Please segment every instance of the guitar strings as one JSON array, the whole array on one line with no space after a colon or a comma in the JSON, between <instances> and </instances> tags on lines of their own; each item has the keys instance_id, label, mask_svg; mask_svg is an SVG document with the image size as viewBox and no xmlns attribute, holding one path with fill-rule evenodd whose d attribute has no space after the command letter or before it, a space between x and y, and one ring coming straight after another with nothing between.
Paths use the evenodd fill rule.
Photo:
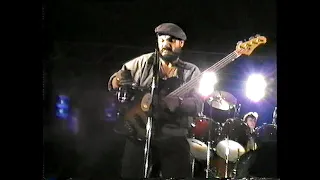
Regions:
<instances>
[{"instance_id":1,"label":"guitar strings","mask_svg":"<svg viewBox=\"0 0 320 180\"><path fill-rule=\"evenodd\" d=\"M212 66L204 71L198 76L197 77L192 79L183 86L183 88L179 88L174 91L167 96L181 96L191 90L188 88L195 86L198 82L198 81L204 73L208 72L209 71L215 71L220 68L223 67L231 61L238 57L240 57L239 56L236 51L234 51Z\"/></svg>"},{"instance_id":2,"label":"guitar strings","mask_svg":"<svg viewBox=\"0 0 320 180\"><path fill-rule=\"evenodd\" d=\"M195 78L187 84L184 88L179 90L179 88L175 93L175 95L180 96L181 96L190 91L189 87L195 87L197 84L199 80L203 74L209 71L216 71L221 68L223 67L237 57L237 55L231 54L230 55L214 65L206 70L202 73L196 78Z\"/></svg>"},{"instance_id":3,"label":"guitar strings","mask_svg":"<svg viewBox=\"0 0 320 180\"><path fill-rule=\"evenodd\" d=\"M229 57L232 57L233 55L233 53L230 53L230 54L211 67L204 71L198 76L195 78L194 78L185 84L186 85L182 87L177 89L176 90L169 94L169 96L181 96L189 91L190 91L189 88L195 86L196 84L203 74L212 69L216 69L214 68L222 66L228 62L229 61Z\"/></svg>"}]
</instances>

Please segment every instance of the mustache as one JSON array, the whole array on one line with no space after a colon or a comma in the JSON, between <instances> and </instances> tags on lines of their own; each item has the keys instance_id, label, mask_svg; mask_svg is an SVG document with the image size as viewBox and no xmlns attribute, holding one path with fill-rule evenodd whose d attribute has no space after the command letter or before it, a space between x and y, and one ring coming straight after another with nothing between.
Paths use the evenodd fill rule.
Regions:
<instances>
[{"instance_id":1,"label":"mustache","mask_svg":"<svg viewBox=\"0 0 320 180\"><path fill-rule=\"evenodd\" d=\"M172 51L172 49L168 47L164 47L166 48L162 48L161 51L162 53L164 50L171 51Z\"/></svg>"}]
</instances>

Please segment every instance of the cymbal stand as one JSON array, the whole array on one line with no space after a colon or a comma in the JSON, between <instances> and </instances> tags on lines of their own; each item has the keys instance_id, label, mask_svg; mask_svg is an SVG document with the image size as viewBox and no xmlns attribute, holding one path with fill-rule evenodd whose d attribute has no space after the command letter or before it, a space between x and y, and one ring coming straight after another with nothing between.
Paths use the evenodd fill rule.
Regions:
<instances>
[{"instance_id":1,"label":"cymbal stand","mask_svg":"<svg viewBox=\"0 0 320 180\"><path fill-rule=\"evenodd\" d=\"M211 135L212 121L213 120L209 119L209 125L208 123L209 127L208 134L207 149L207 162L206 166L207 164L206 171L206 178L209 178L210 166L211 150L211 143L212 145L211 139Z\"/></svg>"},{"instance_id":2,"label":"cymbal stand","mask_svg":"<svg viewBox=\"0 0 320 180\"><path fill-rule=\"evenodd\" d=\"M225 153L225 158L226 156L225 161L225 178L228 178L228 169L229 155L230 151L229 146L229 138L228 135L226 139L227 141L227 147Z\"/></svg>"},{"instance_id":3,"label":"cymbal stand","mask_svg":"<svg viewBox=\"0 0 320 180\"><path fill-rule=\"evenodd\" d=\"M192 171L192 178L194 178L194 174L195 162L195 158L193 154L191 153L190 152L192 160L191 165L192 170L191 168ZM192 138L195 139L195 135L193 134L192 133ZM196 125L192 124L193 127Z\"/></svg>"},{"instance_id":4,"label":"cymbal stand","mask_svg":"<svg viewBox=\"0 0 320 180\"><path fill-rule=\"evenodd\" d=\"M210 166L211 155L212 143L211 133L212 127L213 115L212 108L210 108L210 117L208 125L208 134L207 149L207 155L206 159L207 157L206 168L206 178L209 178L209 172L211 171Z\"/></svg>"},{"instance_id":5,"label":"cymbal stand","mask_svg":"<svg viewBox=\"0 0 320 180\"><path fill-rule=\"evenodd\" d=\"M277 107L275 107L273 114L273 119L272 124L276 125L277 124L276 120L277 122Z\"/></svg>"},{"instance_id":6,"label":"cymbal stand","mask_svg":"<svg viewBox=\"0 0 320 180\"><path fill-rule=\"evenodd\" d=\"M228 118L231 118L231 111L232 107L233 106L229 105L228 110Z\"/></svg>"},{"instance_id":7,"label":"cymbal stand","mask_svg":"<svg viewBox=\"0 0 320 180\"><path fill-rule=\"evenodd\" d=\"M234 118L239 117L240 114L241 104L236 105L238 106L235 105L234 107L235 109Z\"/></svg>"},{"instance_id":8,"label":"cymbal stand","mask_svg":"<svg viewBox=\"0 0 320 180\"><path fill-rule=\"evenodd\" d=\"M238 154L234 169L233 170L233 176L236 177L237 177L237 168L240 158L240 151L238 148L237 152L238 150Z\"/></svg>"},{"instance_id":9,"label":"cymbal stand","mask_svg":"<svg viewBox=\"0 0 320 180\"><path fill-rule=\"evenodd\" d=\"M194 174L195 162L195 157L192 156L192 178L194 178Z\"/></svg>"}]
</instances>

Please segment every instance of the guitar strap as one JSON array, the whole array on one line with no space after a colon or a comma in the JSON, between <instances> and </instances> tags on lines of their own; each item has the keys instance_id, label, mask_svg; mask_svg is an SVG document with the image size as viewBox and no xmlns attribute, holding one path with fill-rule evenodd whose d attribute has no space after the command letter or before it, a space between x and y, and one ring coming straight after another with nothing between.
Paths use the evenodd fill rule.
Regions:
<instances>
[{"instance_id":1,"label":"guitar strap","mask_svg":"<svg viewBox=\"0 0 320 180\"><path fill-rule=\"evenodd\" d=\"M178 79L180 80L180 84L181 86L184 82L184 72L186 64L184 64L179 58L177 65L178 69L177 71Z\"/></svg>"}]
</instances>

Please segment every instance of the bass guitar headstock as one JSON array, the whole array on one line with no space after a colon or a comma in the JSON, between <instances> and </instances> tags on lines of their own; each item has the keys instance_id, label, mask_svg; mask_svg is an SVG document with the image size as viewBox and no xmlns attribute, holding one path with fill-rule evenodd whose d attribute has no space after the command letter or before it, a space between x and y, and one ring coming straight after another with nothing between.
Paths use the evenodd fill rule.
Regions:
<instances>
[{"instance_id":1,"label":"bass guitar headstock","mask_svg":"<svg viewBox=\"0 0 320 180\"><path fill-rule=\"evenodd\" d=\"M267 41L266 37L258 35L257 35L253 37L248 38L250 39L249 40L244 42L240 41L238 42L236 47L236 51L239 55L243 55L243 54L248 56L259 46L266 43Z\"/></svg>"}]
</instances>

